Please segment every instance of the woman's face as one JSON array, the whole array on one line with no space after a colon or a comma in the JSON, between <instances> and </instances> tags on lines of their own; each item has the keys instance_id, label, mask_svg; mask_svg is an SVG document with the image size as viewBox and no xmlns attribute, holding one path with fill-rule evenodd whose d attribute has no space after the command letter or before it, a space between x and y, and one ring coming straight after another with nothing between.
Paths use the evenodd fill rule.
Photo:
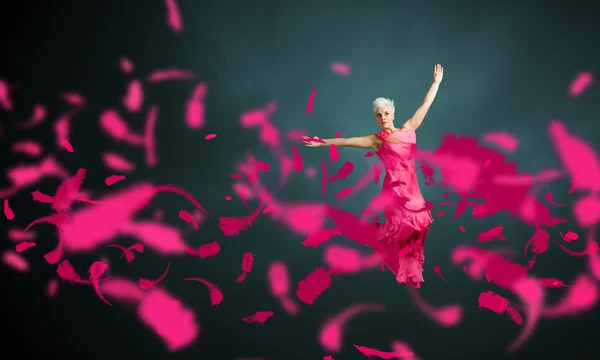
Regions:
<instances>
[{"instance_id":1,"label":"woman's face","mask_svg":"<svg viewBox=\"0 0 600 360\"><path fill-rule=\"evenodd\" d=\"M393 122L394 118L394 114L388 106L383 106L378 108L375 114L376 121L379 127L383 130L390 130L394 128Z\"/></svg>"}]
</instances>

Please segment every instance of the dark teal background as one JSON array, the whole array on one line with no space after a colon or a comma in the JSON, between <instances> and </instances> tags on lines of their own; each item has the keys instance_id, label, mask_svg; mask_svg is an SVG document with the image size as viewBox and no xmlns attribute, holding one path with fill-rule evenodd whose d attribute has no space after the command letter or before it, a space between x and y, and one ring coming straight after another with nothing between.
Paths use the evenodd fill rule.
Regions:
<instances>
[{"instance_id":1,"label":"dark teal background","mask_svg":"<svg viewBox=\"0 0 600 360\"><path fill-rule=\"evenodd\" d=\"M598 144L598 86L576 99L568 98L567 87L579 70L599 71L600 57L597 34L598 6L591 1L555 2L393 1L179 1L185 23L182 35L174 35L166 25L163 1L24 1L8 4L2 9L0 76L19 85L16 113L0 115L9 134L0 142L7 165L23 161L9 154L10 142L25 135L8 127L9 122L24 120L35 102L48 104L53 119L67 107L58 101L57 92L77 89L88 99L88 108L73 120L75 153L58 152L58 158L71 172L82 166L89 170L86 186L99 193L105 192L104 178L110 174L100 163L100 150L114 148L143 165L143 152L112 144L98 128L98 113L108 106L119 106L128 79L119 71L118 58L127 56L136 64L136 74L147 74L157 68L176 67L195 71L199 80L209 83L206 128L197 132L188 131L183 123L184 105L195 82L147 85L147 100L160 106L158 129L159 166L152 170L142 166L128 181L151 179L156 183L173 183L188 189L215 215L243 213L241 204L222 200L232 192L229 175L248 150L277 169L273 156L257 140L257 132L240 128L239 113L277 100L278 108L271 121L282 130L303 129L322 137L365 135L377 130L370 103L379 95L396 99L396 119L407 119L420 103L430 83L433 64L442 63L446 74L438 96L418 135L420 147L435 148L446 131L478 136L487 131L508 131L520 138L520 149L510 158L519 162L519 171L535 172L560 165L547 135L546 124L560 118L574 134ZM346 330L344 351L335 360L363 359L352 343L387 350L392 339L405 339L424 360L451 359L503 359L505 347L520 331L509 319L476 307L479 292L491 289L487 284L472 284L449 260L449 251L460 243L476 244L476 238L458 231L458 223L449 217L435 221L426 246L426 282L420 293L431 303L439 305L461 302L466 310L460 327L445 330L431 323L410 301L405 287L396 285L392 275L376 271L341 277L312 308L304 306L298 318L285 315L268 293L265 277L267 263L279 259L289 263L295 282L323 262L320 250L303 248L300 238L262 216L251 230L238 238L224 238L217 228L205 227L186 238L193 245L219 239L223 253L213 259L174 259L165 286L197 311L203 330L194 346L177 354L168 354L161 343L126 308L105 306L87 287L62 287L56 300L47 300L43 288L54 271L42 262L43 249L50 250L54 239L49 227L41 228L40 248L28 254L35 271L21 276L1 267L3 308L0 323L4 329L3 357L25 359L57 358L90 359L125 356L150 359L233 359L239 356L263 356L269 360L322 359L325 354L315 341L319 325L327 316L352 303L383 302L389 311L357 317ZM533 337L512 359L595 359L599 314L594 310L575 318L542 321ZM536 264L535 275L570 280L584 267L584 258L572 258L553 246ZM475 232L503 223L509 244L520 251L534 230L504 216L479 221L463 215L459 223ZM148 253L138 259L133 270L113 258L113 273L149 278L163 271L166 260ZM321 199L320 184L295 176L278 195L285 200ZM46 213L40 205L30 209L30 189L10 199L22 225ZM182 278L204 276L223 286L225 302L212 309L205 289ZM165 210L167 222L178 223L177 212L187 203L179 197L161 194L152 205ZM241 255L252 250L257 260L252 274L241 286L230 281L238 275ZM249 326L239 320L260 309L278 312L263 326ZM558 203L572 203L567 179L548 186ZM366 169L360 150L343 149L342 157L356 164L354 179ZM353 75L345 79L328 71L331 61L347 61L353 68ZM50 122L28 134L53 148ZM380 189L372 184L365 193L343 206L355 211ZM305 163L317 166L327 151L301 148ZM436 203L442 200L443 188L422 186L424 197ZM312 88L318 89L311 116L304 112ZM571 219L570 207L553 209L555 216ZM96 255L72 259L83 270ZM450 284L442 282L431 269L439 264ZM47 180L39 188L51 194L58 183ZM564 225L550 230L554 238L571 227ZM132 127L143 124L142 115L129 117ZM219 135L208 143L203 139L206 132ZM565 290L554 289L552 301Z\"/></svg>"}]
</instances>

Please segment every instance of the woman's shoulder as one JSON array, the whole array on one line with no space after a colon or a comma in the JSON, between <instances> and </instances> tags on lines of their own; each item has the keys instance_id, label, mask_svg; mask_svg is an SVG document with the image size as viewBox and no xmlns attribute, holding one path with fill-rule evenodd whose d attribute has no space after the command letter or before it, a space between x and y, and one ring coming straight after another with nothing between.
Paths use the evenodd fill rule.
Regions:
<instances>
[{"instance_id":1,"label":"woman's shoulder","mask_svg":"<svg viewBox=\"0 0 600 360\"><path fill-rule=\"evenodd\" d=\"M375 133L367 135L367 138L373 142L377 144L381 143L382 139L382 138L378 133Z\"/></svg>"}]
</instances>

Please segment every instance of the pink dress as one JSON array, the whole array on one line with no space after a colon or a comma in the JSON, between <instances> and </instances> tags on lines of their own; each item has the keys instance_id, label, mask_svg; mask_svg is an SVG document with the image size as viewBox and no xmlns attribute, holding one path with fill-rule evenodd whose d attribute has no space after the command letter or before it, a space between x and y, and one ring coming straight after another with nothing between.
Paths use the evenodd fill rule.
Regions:
<instances>
[{"instance_id":1,"label":"pink dress","mask_svg":"<svg viewBox=\"0 0 600 360\"><path fill-rule=\"evenodd\" d=\"M390 199L384 209L385 219L385 224L378 224L378 233L376 241L369 244L381 258L386 267L396 275L397 282L418 288L423 281L424 243L433 219L419 188L414 157L416 150L416 133L412 130L396 130L391 133L381 132L377 134L382 140L381 148L376 152L385 167L386 172L381 193Z\"/></svg>"}]
</instances>

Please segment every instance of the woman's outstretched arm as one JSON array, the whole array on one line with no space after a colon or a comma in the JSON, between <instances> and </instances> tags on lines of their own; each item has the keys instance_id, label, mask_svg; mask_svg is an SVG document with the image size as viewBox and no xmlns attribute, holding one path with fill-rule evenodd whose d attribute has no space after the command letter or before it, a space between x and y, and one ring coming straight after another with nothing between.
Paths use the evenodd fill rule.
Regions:
<instances>
[{"instance_id":1,"label":"woman's outstretched arm","mask_svg":"<svg viewBox=\"0 0 600 360\"><path fill-rule=\"evenodd\" d=\"M436 96L441 82L443 77L443 67L439 64L434 67L434 80L429 90L424 99L422 104L417 110L414 114L403 126L404 127L413 130L417 130L423 121Z\"/></svg>"},{"instance_id":2,"label":"woman's outstretched arm","mask_svg":"<svg viewBox=\"0 0 600 360\"><path fill-rule=\"evenodd\" d=\"M311 147L328 146L335 145L338 147L368 148L374 148L376 144L376 140L377 138L375 134L363 136L364 137L341 138L321 139L317 137L303 137L303 141L307 146Z\"/></svg>"}]
</instances>

